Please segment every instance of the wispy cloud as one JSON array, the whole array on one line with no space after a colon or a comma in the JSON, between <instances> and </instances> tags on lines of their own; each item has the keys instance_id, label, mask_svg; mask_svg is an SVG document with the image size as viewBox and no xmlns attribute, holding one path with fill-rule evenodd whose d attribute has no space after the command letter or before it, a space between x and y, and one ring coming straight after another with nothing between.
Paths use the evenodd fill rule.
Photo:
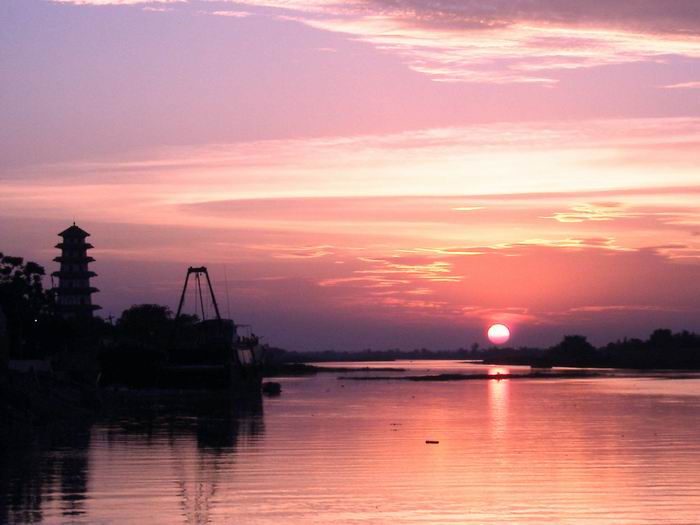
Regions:
<instances>
[{"instance_id":1,"label":"wispy cloud","mask_svg":"<svg viewBox=\"0 0 700 525\"><path fill-rule=\"evenodd\" d=\"M555 83L557 71L645 61L657 61L668 54L696 58L700 57L700 39L696 36L665 35L661 37L649 34L613 29L589 28L565 25L538 24L531 22L514 22L508 25L469 27L431 25L402 16L381 14L347 18L322 19L299 16L298 20L316 28L344 33L370 43L383 50L399 54L413 70L428 75L438 81L462 81L482 83L539 83L547 85Z\"/></svg>"},{"instance_id":2,"label":"wispy cloud","mask_svg":"<svg viewBox=\"0 0 700 525\"><path fill-rule=\"evenodd\" d=\"M494 0L486 1L445 0L440 2L428 0L409 0L401 2L386 0L236 0L228 3L254 8L260 14L299 22L318 29L345 34L350 38L370 43L379 49L401 56L412 69L439 81L462 81L486 83L510 83L514 82L554 84L557 71L643 61L659 61L670 55L700 58L700 18L695 0L675 0L671 2L659 2L655 0L631 0L613 3L594 0L583 2L571 0ZM124 5L177 2L179 0L53 0L78 5ZM246 17L250 13L240 10L223 10L219 7L225 0L214 5L200 0L189 0L197 8L219 16Z\"/></svg>"},{"instance_id":3,"label":"wispy cloud","mask_svg":"<svg viewBox=\"0 0 700 525\"><path fill-rule=\"evenodd\" d=\"M246 18L253 15L251 12L245 11L223 10L217 10L215 11L204 11L204 12L215 16L219 16L237 18Z\"/></svg>"},{"instance_id":4,"label":"wispy cloud","mask_svg":"<svg viewBox=\"0 0 700 525\"><path fill-rule=\"evenodd\" d=\"M317 28L343 33L404 57L412 69L429 75L436 80L507 83L512 82L536 82L548 84L555 82L554 71L658 59L666 55L700 57L700 16L694 0L681 0L671 3L642 0L613 4L609 2L561 0L494 0L487 2L448 0L438 3L426 0L411 0L399 3L383 0L354 1L341 3L330 1L304 2L300 0L242 0L247 4L281 9L290 17Z\"/></svg>"},{"instance_id":5,"label":"wispy cloud","mask_svg":"<svg viewBox=\"0 0 700 525\"><path fill-rule=\"evenodd\" d=\"M147 6L143 6L141 10L148 12L160 13L167 12L172 12L174 8L168 7Z\"/></svg>"},{"instance_id":6,"label":"wispy cloud","mask_svg":"<svg viewBox=\"0 0 700 525\"><path fill-rule=\"evenodd\" d=\"M625 247L619 245L616 239L607 237L595 237L593 238L578 238L548 239L542 238L528 239L512 244L504 244L499 246L499 248L511 248L515 246L539 246L570 249L594 249L620 251L634 251L634 249Z\"/></svg>"},{"instance_id":7,"label":"wispy cloud","mask_svg":"<svg viewBox=\"0 0 700 525\"><path fill-rule=\"evenodd\" d=\"M427 263L415 263L411 264L404 262L399 262L383 259L376 259L362 258L364 262L372 263L374 267L370 269L356 270L355 273L361 275L376 275L385 277L400 276L409 276L414 279L429 281L434 283L443 282L458 282L462 280L462 276L456 275L452 272L452 263L444 261L435 261Z\"/></svg>"},{"instance_id":8,"label":"wispy cloud","mask_svg":"<svg viewBox=\"0 0 700 525\"><path fill-rule=\"evenodd\" d=\"M187 3L188 0L49 0L50 2L76 5L89 6L120 6L155 4L168 4Z\"/></svg>"},{"instance_id":9,"label":"wispy cloud","mask_svg":"<svg viewBox=\"0 0 700 525\"><path fill-rule=\"evenodd\" d=\"M603 313L618 312L623 313L639 311L653 312L662 311L678 311L675 309L670 309L652 305L597 305L595 306L582 306L569 309L568 311L577 313L581 312L590 313Z\"/></svg>"},{"instance_id":10,"label":"wispy cloud","mask_svg":"<svg viewBox=\"0 0 700 525\"><path fill-rule=\"evenodd\" d=\"M663 88L670 89L700 89L700 81L693 81L689 82L686 82L673 84L662 86Z\"/></svg>"},{"instance_id":11,"label":"wispy cloud","mask_svg":"<svg viewBox=\"0 0 700 525\"><path fill-rule=\"evenodd\" d=\"M475 206L467 207L461 206L463 207L455 207L451 209L454 211L460 211L465 212L472 211L476 211L485 209L485 207L481 206Z\"/></svg>"},{"instance_id":12,"label":"wispy cloud","mask_svg":"<svg viewBox=\"0 0 700 525\"><path fill-rule=\"evenodd\" d=\"M559 222L566 223L578 223L588 221L597 222L610 221L619 219L639 217L639 214L630 212L629 210L625 210L619 203L601 203L599 204L586 204L574 206L568 211L561 212L557 212L550 216L548 216L542 218L553 219Z\"/></svg>"},{"instance_id":13,"label":"wispy cloud","mask_svg":"<svg viewBox=\"0 0 700 525\"><path fill-rule=\"evenodd\" d=\"M294 246L269 244L246 245L247 249L271 253L273 258L282 259L299 259L303 260L320 258L332 255L336 252L336 248L331 245L305 246Z\"/></svg>"},{"instance_id":14,"label":"wispy cloud","mask_svg":"<svg viewBox=\"0 0 700 525\"><path fill-rule=\"evenodd\" d=\"M27 181L43 178L75 186L84 185L87 177L91 184L146 184L158 180L162 200L184 203L231 198L393 195L472 195L534 193L546 188L551 192L596 191L633 188L638 191L659 186L659 170L664 170L664 186L694 186L697 182L697 150L700 145L700 119L631 119L554 123L500 124L419 130L392 134L261 141L162 148L137 155L38 166L4 171L0 176L5 180ZM481 202L461 202L451 208L483 207ZM170 197L171 190L180 194L176 200ZM644 163L635 162L639 156L644 156Z\"/></svg>"}]
</instances>

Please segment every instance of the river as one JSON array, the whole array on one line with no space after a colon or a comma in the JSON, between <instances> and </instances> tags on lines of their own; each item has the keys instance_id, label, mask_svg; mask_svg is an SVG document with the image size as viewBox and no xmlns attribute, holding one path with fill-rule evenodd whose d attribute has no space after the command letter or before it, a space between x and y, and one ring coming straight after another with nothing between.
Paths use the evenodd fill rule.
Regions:
<instances>
[{"instance_id":1,"label":"river","mask_svg":"<svg viewBox=\"0 0 700 525\"><path fill-rule=\"evenodd\" d=\"M603 377L435 382L338 380L339 376L444 373L524 372L517 367L492 367L454 362L354 363L354 367L402 367L407 371L324 373L306 377L281 378L283 395L246 406L218 407L206 403L176 411L155 405L146 410L128 410L90 424L77 423L40 433L27 440L3 444L0 486L0 523L83 524L306 524L310 523L501 524L698 524L700 515L700 376L664 372L648 377L610 372Z\"/></svg>"}]
</instances>

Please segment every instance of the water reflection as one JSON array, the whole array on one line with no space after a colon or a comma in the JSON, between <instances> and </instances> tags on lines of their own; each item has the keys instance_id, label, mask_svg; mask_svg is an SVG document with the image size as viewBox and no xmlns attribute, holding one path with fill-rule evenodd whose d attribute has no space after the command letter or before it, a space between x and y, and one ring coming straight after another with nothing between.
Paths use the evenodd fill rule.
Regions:
<instances>
[{"instance_id":1,"label":"water reflection","mask_svg":"<svg viewBox=\"0 0 700 525\"><path fill-rule=\"evenodd\" d=\"M246 441L264 432L263 409L262 398L257 398L233 401L225 399L206 399L190 400L185 403L159 402L144 408L117 411L96 426L97 431L104 431L107 441L121 442L127 437L148 444L161 441L165 438L173 446L179 438L189 441L194 437L198 449L205 452L216 454L234 451L240 440Z\"/></svg>"},{"instance_id":2,"label":"water reflection","mask_svg":"<svg viewBox=\"0 0 700 525\"><path fill-rule=\"evenodd\" d=\"M488 380L488 394L489 412L491 420L491 427L492 435L495 439L501 437L507 429L508 406L509 388L511 382L507 379Z\"/></svg>"},{"instance_id":3,"label":"water reflection","mask_svg":"<svg viewBox=\"0 0 700 525\"><path fill-rule=\"evenodd\" d=\"M74 423L53 425L38 432L29 432L24 428L5 429L0 440L0 459L2 475L0 479L0 523L38 523L44 520L43 504L50 504L55 512L66 518L84 514L84 502L86 498L89 462L90 424Z\"/></svg>"},{"instance_id":4,"label":"water reflection","mask_svg":"<svg viewBox=\"0 0 700 525\"><path fill-rule=\"evenodd\" d=\"M237 448L253 442L265 432L262 399L241 402L203 400L198 403L153 405L145 409L131 410L118 409L95 423L83 421L57 424L33 430L15 429L0 436L0 523L93 523L96 515L93 508L90 518L86 514L90 494L105 488L133 503L135 497L151 496L136 477L131 465L119 481L119 471L139 448L150 450L145 456L169 465L169 472L157 472L157 486L164 479L170 479L179 503L179 514L186 523L209 523L222 472L231 472ZM119 465L105 465L105 449L117 453ZM114 519L120 511L107 508L100 511L106 519ZM104 486L100 475L105 472L110 473L109 486ZM138 485L140 489L132 492L128 487ZM119 482L125 483L121 494Z\"/></svg>"}]
</instances>

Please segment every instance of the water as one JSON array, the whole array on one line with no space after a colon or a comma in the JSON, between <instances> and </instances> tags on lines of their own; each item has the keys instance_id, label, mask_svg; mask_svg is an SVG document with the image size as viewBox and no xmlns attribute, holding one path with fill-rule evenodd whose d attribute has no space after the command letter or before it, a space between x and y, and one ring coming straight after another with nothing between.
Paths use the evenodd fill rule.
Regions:
<instances>
[{"instance_id":1,"label":"water","mask_svg":"<svg viewBox=\"0 0 700 525\"><path fill-rule=\"evenodd\" d=\"M310 377L282 379L283 396L238 409L200 408L174 413L157 408L35 436L31 444L6 444L0 456L3 468L0 483L0 522L64 524L285 523L417 523L700 524L700 378L679 378L665 373L653 378L623 377L538 380L484 380L442 383L337 380L338 372ZM409 373L484 372L484 367L454 362L357 364L356 366L409 367Z\"/></svg>"}]
</instances>

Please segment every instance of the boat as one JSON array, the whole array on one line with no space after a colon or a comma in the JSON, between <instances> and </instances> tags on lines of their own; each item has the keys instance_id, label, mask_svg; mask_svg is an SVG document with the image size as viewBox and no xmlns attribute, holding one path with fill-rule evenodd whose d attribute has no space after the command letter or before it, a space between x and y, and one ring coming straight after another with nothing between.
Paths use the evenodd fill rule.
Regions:
<instances>
[{"instance_id":1,"label":"boat","mask_svg":"<svg viewBox=\"0 0 700 525\"><path fill-rule=\"evenodd\" d=\"M158 386L165 389L188 389L227 390L241 395L261 392L264 349L258 336L253 333L249 325L238 325L231 319L222 318L208 272L207 267L189 267L186 276L175 319L175 329L167 350L167 358L159 373ZM195 305L200 307L201 319L182 313L191 276L194 288ZM203 280L213 311L213 317L207 319L203 287Z\"/></svg>"}]
</instances>

